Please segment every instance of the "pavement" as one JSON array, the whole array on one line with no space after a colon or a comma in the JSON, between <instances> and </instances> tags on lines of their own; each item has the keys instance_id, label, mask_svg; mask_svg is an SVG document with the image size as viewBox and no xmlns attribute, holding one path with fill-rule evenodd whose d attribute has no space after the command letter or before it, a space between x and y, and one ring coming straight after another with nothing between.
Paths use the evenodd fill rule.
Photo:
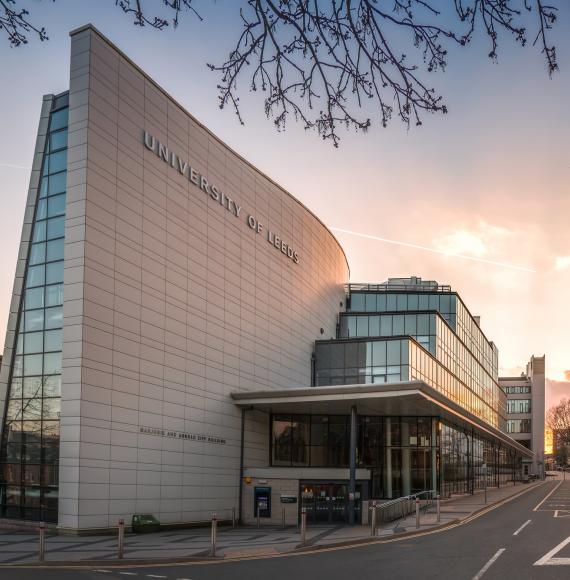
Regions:
<instances>
[{"instance_id":1,"label":"pavement","mask_svg":"<svg viewBox=\"0 0 570 580\"><path fill-rule=\"evenodd\" d=\"M395 534L358 545L314 548L309 552L297 551L270 556L265 555L231 559L205 560L139 565L126 561L119 567L110 561L86 567L16 567L0 569L0 579L11 580L123 580L127 577L137 580L283 580L317 578L332 580L389 578L393 580L424 580L437 578L459 580L565 580L570 578L570 520L564 513L570 511L570 481L550 481L525 487L525 492L478 511L444 528L426 528L414 536ZM465 508L469 505L464 497L450 501Z\"/></svg>"},{"instance_id":2,"label":"pavement","mask_svg":"<svg viewBox=\"0 0 570 580\"><path fill-rule=\"evenodd\" d=\"M486 505L483 491L471 495L456 496L441 502L440 523L436 520L435 506L421 515L419 530L416 526L415 515L380 527L376 538L371 538L370 526L308 526L305 544L301 543L299 527L278 528L260 527L218 528L216 559L256 558L282 555L287 553L368 543L372 540L389 540L453 525L468 518L492 505L496 505L546 484L538 483L510 485L499 488L488 488ZM210 528L187 530L165 531L149 534L127 534L125 538L125 551L123 563L151 563L211 559ZM117 538L113 536L71 536L47 535L45 564L52 565L57 563L102 564L117 563ZM0 531L0 565L38 564L38 532Z\"/></svg>"}]
</instances>

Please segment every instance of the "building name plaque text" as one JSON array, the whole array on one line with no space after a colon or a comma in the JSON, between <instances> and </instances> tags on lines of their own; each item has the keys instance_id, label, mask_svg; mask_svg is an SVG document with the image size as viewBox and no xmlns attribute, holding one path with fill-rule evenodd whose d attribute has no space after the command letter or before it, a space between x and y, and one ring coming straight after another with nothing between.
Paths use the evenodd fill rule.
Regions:
<instances>
[{"instance_id":1,"label":"building name plaque text","mask_svg":"<svg viewBox=\"0 0 570 580\"><path fill-rule=\"evenodd\" d=\"M142 426L138 429L140 433L145 434L170 438L216 444L225 445L226 443L226 439L214 436L200 434L190 433L179 431L158 428Z\"/></svg>"},{"instance_id":2,"label":"building name plaque text","mask_svg":"<svg viewBox=\"0 0 570 580\"><path fill-rule=\"evenodd\" d=\"M240 218L242 211L242 206L209 181L205 176L201 174L186 161L159 141L145 130L143 134L144 146L185 177L213 200L217 202L235 217ZM279 236L269 229L265 228L263 224L252 214L247 214L246 223L252 230L261 235L265 232L265 240L295 263L298 264L300 260L298 252L294 249Z\"/></svg>"}]
</instances>

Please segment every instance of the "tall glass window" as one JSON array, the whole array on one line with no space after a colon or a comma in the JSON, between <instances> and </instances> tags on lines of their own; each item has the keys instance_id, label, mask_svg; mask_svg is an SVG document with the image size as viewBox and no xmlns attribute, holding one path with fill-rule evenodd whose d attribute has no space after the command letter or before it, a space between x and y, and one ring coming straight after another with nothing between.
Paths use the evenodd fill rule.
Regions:
<instances>
[{"instance_id":1,"label":"tall glass window","mask_svg":"<svg viewBox=\"0 0 570 580\"><path fill-rule=\"evenodd\" d=\"M15 345L15 354L12 362L5 420L0 449L0 513L3 517L57 522L58 508L59 419L60 413L62 338L64 220L66 191L67 139L68 110L67 94L55 99L51 114L32 233Z\"/></svg>"},{"instance_id":2,"label":"tall glass window","mask_svg":"<svg viewBox=\"0 0 570 580\"><path fill-rule=\"evenodd\" d=\"M531 399L511 399L507 401L507 411L509 414L524 413L531 413Z\"/></svg>"}]
</instances>

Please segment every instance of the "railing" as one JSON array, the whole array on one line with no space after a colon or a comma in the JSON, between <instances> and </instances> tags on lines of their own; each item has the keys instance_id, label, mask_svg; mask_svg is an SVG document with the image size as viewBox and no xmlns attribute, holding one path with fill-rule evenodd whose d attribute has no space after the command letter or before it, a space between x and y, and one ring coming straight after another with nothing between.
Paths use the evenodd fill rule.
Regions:
<instances>
[{"instance_id":1,"label":"railing","mask_svg":"<svg viewBox=\"0 0 570 580\"><path fill-rule=\"evenodd\" d=\"M376 509L376 520L378 523L383 522L393 522L402 519L415 512L416 508L416 499L418 499L420 504L420 509L425 512L433 506L437 495L436 490L428 490L402 497L382 503L377 504L371 509Z\"/></svg>"},{"instance_id":2,"label":"railing","mask_svg":"<svg viewBox=\"0 0 570 580\"><path fill-rule=\"evenodd\" d=\"M450 293L452 290L450 285L441 285L434 281L423 281L422 283L396 284L397 283L385 284L363 283L350 283L345 285L345 289L349 294L352 292L390 292L399 291L419 293L426 292Z\"/></svg>"}]
</instances>

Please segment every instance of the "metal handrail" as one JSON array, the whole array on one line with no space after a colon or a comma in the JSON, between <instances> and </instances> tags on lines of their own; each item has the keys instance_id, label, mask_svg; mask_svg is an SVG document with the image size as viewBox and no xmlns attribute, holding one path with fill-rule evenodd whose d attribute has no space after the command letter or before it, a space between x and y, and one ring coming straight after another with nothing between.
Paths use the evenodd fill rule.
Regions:
<instances>
[{"instance_id":1,"label":"metal handrail","mask_svg":"<svg viewBox=\"0 0 570 580\"><path fill-rule=\"evenodd\" d=\"M415 511L416 498L420 501L420 509L427 511L432 505L437 495L437 490L427 490L398 498L379 504L373 505L372 508L377 510L377 514L376 521L393 522L404 518Z\"/></svg>"}]
</instances>

